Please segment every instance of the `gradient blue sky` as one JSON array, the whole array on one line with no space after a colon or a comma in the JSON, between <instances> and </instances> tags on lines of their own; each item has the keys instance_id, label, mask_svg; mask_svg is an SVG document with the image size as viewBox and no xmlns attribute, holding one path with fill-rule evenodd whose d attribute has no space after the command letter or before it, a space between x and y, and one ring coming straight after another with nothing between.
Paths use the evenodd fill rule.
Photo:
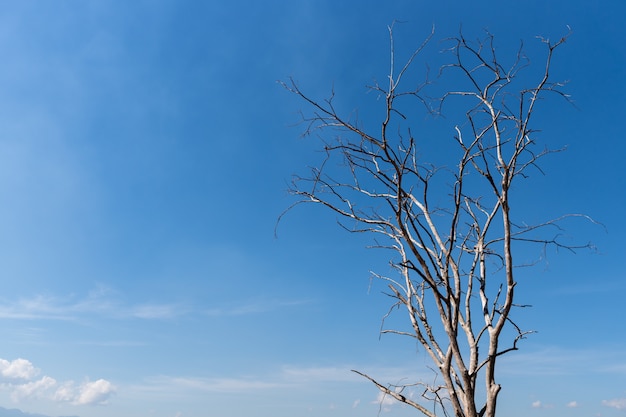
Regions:
<instances>
[{"instance_id":1,"label":"gradient blue sky","mask_svg":"<svg viewBox=\"0 0 626 417\"><path fill-rule=\"evenodd\" d=\"M409 340L377 335L388 303L375 282L370 289L369 270L386 270L385 256L362 248L369 242L338 229L333 215L313 206L296 210L284 218L274 238L276 217L292 202L285 190L291 174L319 161L315 140L298 138L302 127L294 127L303 104L277 85L276 80L295 77L306 91L322 99L334 84L342 108L368 108L375 96L366 94L365 83L386 77L388 49L387 25L397 18L404 21L395 36L399 50L407 53L436 26L436 40L456 33L461 23L468 37L478 37L488 27L504 51L513 51L523 38L531 51L538 51L535 34L559 38L570 24L574 33L555 58L554 78L565 79L578 108L554 100L539 119L543 137L569 150L545 160L546 177L532 178L532 196L520 203L531 219L571 212L584 212L606 225L606 229L579 222L570 224L567 233L598 245L598 253L554 253L520 278L519 300L535 306L519 314L523 327L539 331L501 363L501 413L509 417L585 417L626 415L626 349L624 257L625 146L623 123L626 107L625 3L618 1L396 1L19 1L0 1L0 225L0 406L53 415L144 417L306 417L345 416L410 415L412 411L395 404L379 404L377 389L348 371L354 367L393 383L404 377L429 377L423 353Z\"/></svg>"}]
</instances>

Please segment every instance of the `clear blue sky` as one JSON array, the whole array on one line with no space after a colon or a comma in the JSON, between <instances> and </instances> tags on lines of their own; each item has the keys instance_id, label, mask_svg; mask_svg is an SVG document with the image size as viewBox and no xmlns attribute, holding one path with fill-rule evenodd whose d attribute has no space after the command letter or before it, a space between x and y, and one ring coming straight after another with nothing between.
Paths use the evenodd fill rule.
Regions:
<instances>
[{"instance_id":1,"label":"clear blue sky","mask_svg":"<svg viewBox=\"0 0 626 417\"><path fill-rule=\"evenodd\" d=\"M547 176L532 178L533 196L522 203L531 218L573 212L587 213L608 229L572 222L566 233L599 246L598 254L554 254L520 279L520 301L535 306L519 316L525 328L539 330L502 363L500 408L506 417L619 416L626 412L626 329L624 323L624 207L626 203L624 117L626 109L625 5L618 1L407 1L3 1L0 8L0 330L0 406L55 415L142 417L318 417L377 416L377 389L348 371L354 367L391 382L427 374L428 361L410 340L377 335L388 302L376 284L370 289L369 270L386 269L385 256L365 249L366 239L342 232L331 214L313 206L294 211L283 220L276 240L273 229L278 216L292 201L285 191L291 175L319 161L315 139L299 139L298 110L305 106L278 86L276 80L295 77L306 91L322 99L334 85L343 108L367 107L375 97L366 94L365 83L386 75L388 47L387 26L395 19L404 20L395 39L402 52L417 46L435 24L437 39L456 34L461 23L468 37L480 36L484 27L494 33L502 51L513 51L521 39L535 51L535 34L559 38L570 24L574 33L555 58L554 77L566 79L577 108L555 101L540 119L543 137L569 149L544 161ZM382 415L409 416L411 410L384 403Z\"/></svg>"}]
</instances>

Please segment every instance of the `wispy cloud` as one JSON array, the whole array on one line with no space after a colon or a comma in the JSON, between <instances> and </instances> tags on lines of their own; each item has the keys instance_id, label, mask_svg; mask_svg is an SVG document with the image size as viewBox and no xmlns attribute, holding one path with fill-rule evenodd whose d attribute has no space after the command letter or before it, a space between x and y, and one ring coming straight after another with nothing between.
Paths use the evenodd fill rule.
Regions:
<instances>
[{"instance_id":1,"label":"wispy cloud","mask_svg":"<svg viewBox=\"0 0 626 417\"><path fill-rule=\"evenodd\" d=\"M318 382L332 381L337 382L357 382L363 380L359 376L352 372L350 367L297 367L287 366L282 369L281 374L282 378L293 383Z\"/></svg>"},{"instance_id":2,"label":"wispy cloud","mask_svg":"<svg viewBox=\"0 0 626 417\"><path fill-rule=\"evenodd\" d=\"M120 347L124 348L131 347L137 347L146 346L145 342L132 341L126 340L106 340L102 341L80 341L75 343L82 345L91 346L116 347Z\"/></svg>"},{"instance_id":3,"label":"wispy cloud","mask_svg":"<svg viewBox=\"0 0 626 417\"><path fill-rule=\"evenodd\" d=\"M550 409L554 408L554 405L552 404L544 404L543 402L536 400L538 401L534 401L531 405L532 408L543 409Z\"/></svg>"},{"instance_id":4,"label":"wispy cloud","mask_svg":"<svg viewBox=\"0 0 626 417\"><path fill-rule=\"evenodd\" d=\"M169 319L189 313L189 308L180 304L172 303L146 303L134 305L126 305L119 301L112 295L101 293L90 293L85 297L80 298L75 296L61 297L38 295L28 298L21 298L15 301L0 300L0 318L5 319L34 320L75 320L84 319L93 316L120 319L136 318L141 319Z\"/></svg>"},{"instance_id":5,"label":"wispy cloud","mask_svg":"<svg viewBox=\"0 0 626 417\"><path fill-rule=\"evenodd\" d=\"M194 391L223 393L244 392L269 389L285 386L286 385L274 380L251 377L229 378L209 378L159 376L146 379L144 384L132 387L137 391L162 392L173 393L177 391L182 391L187 393Z\"/></svg>"},{"instance_id":6,"label":"wispy cloud","mask_svg":"<svg viewBox=\"0 0 626 417\"><path fill-rule=\"evenodd\" d=\"M25 359L20 358L10 361L0 358L0 373L2 377L0 388L9 392L12 400L17 403L35 398L78 405L105 405L116 391L116 387L109 381L101 379L92 382L87 380L77 385L74 381L59 382L55 379L46 375L38 379L34 378L41 372L31 362Z\"/></svg>"},{"instance_id":7,"label":"wispy cloud","mask_svg":"<svg viewBox=\"0 0 626 417\"><path fill-rule=\"evenodd\" d=\"M232 316L239 316L244 315L265 313L285 308L301 306L302 305L310 304L311 300L286 300L262 299L245 302L235 305L223 306L204 310L204 314L211 317Z\"/></svg>"},{"instance_id":8,"label":"wispy cloud","mask_svg":"<svg viewBox=\"0 0 626 417\"><path fill-rule=\"evenodd\" d=\"M145 304L132 307L130 314L134 317L145 319L167 319L175 317L185 312L179 305L167 304Z\"/></svg>"},{"instance_id":9,"label":"wispy cloud","mask_svg":"<svg viewBox=\"0 0 626 417\"><path fill-rule=\"evenodd\" d=\"M290 407L306 407L307 398L311 398L331 390L339 393L325 404L333 404L345 413L349 410L360 409L368 410L375 414L377 408L382 412L403 407L390 397L385 398L379 395L379 391L366 379L352 372L352 368L363 369L364 367L346 364L334 366L307 366L285 365L272 368L264 372L241 374L226 371L222 374L210 375L157 375L146 377L140 382L123 387L124 397L133 398L148 403L156 401L165 401L169 403L181 403L192 402L196 398L201 397L218 401L225 398L249 398L250 400L263 398L267 401L283 401L286 397ZM397 376L402 371L398 368L373 367L369 370L373 375L380 376L383 383L398 381ZM420 392L409 387L402 392L409 397L419 401ZM362 397L364 391L366 396Z\"/></svg>"},{"instance_id":10,"label":"wispy cloud","mask_svg":"<svg viewBox=\"0 0 626 417\"><path fill-rule=\"evenodd\" d=\"M602 405L620 410L626 410L626 398L615 398L617 399L605 400L602 401Z\"/></svg>"},{"instance_id":11,"label":"wispy cloud","mask_svg":"<svg viewBox=\"0 0 626 417\"><path fill-rule=\"evenodd\" d=\"M194 313L201 314L212 317L235 316L264 313L285 308L295 307L310 303L308 300L289 300L261 299L251 300L240 304L202 310L195 310L191 305L180 303L156 303L146 302L134 304L126 304L120 300L120 296L113 290L100 286L81 297L73 295L64 297L45 295L36 295L15 300L0 299L0 319L29 320L64 320L68 321L83 320L92 316L114 319L127 319L166 320Z\"/></svg>"},{"instance_id":12,"label":"wispy cloud","mask_svg":"<svg viewBox=\"0 0 626 417\"><path fill-rule=\"evenodd\" d=\"M596 373L626 373L626 364L621 349L613 349L600 346L596 349L569 349L553 347L548 347L540 350L515 352L507 356L503 356L500 362L500 368L503 374L512 375L554 376L563 375L572 375Z\"/></svg>"},{"instance_id":13,"label":"wispy cloud","mask_svg":"<svg viewBox=\"0 0 626 417\"><path fill-rule=\"evenodd\" d=\"M147 393L152 392L159 392L164 394L188 394L192 392L234 393L269 390L279 388L284 389L323 386L331 384L339 384L343 386L351 384L362 384L370 386L370 382L351 371L353 366L342 366L302 367L285 365L272 372L261 375L250 375L219 377L168 376L163 375L146 378L142 384L138 384L132 387L136 391ZM376 375L381 377L381 381L390 381L398 382L396 376L402 371L398 368L380 368L371 371ZM359 406L360 400L356 400L352 407Z\"/></svg>"},{"instance_id":14,"label":"wispy cloud","mask_svg":"<svg viewBox=\"0 0 626 417\"><path fill-rule=\"evenodd\" d=\"M0 318L11 319L23 319L30 320L35 319L58 320L71 320L73 317L72 313L76 306L71 306L60 304L59 300L49 297L38 295L31 298L22 298L14 302L8 302L4 300L0 300Z\"/></svg>"},{"instance_id":15,"label":"wispy cloud","mask_svg":"<svg viewBox=\"0 0 626 417\"><path fill-rule=\"evenodd\" d=\"M350 371L350 367L299 367L285 366L275 372L263 375L247 375L236 377L217 377L157 376L146 378L143 384L135 385L132 389L143 392L162 392L168 394L198 392L231 393L257 391L306 385L312 385L333 382L363 382L358 377Z\"/></svg>"}]
</instances>

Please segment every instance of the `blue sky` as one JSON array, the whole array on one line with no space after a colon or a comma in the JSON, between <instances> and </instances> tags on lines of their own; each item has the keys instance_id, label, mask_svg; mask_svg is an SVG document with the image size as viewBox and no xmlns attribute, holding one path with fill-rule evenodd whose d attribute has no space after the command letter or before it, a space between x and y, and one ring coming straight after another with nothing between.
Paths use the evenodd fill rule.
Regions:
<instances>
[{"instance_id":1,"label":"blue sky","mask_svg":"<svg viewBox=\"0 0 626 417\"><path fill-rule=\"evenodd\" d=\"M290 176L319 161L316 140L299 138L298 111L306 106L276 84L292 76L315 97L324 98L334 84L340 108L371 111L373 96L363 87L374 78L384 79L388 63L387 24L402 19L395 37L399 50L408 53L436 26L435 40L456 34L461 23L467 37L478 37L486 27L494 34L503 52L515 50L522 38L531 52L539 50L534 35L561 37L569 24L574 32L556 56L553 75L570 81L567 87L578 107L552 100L538 119L544 138L569 150L544 160L545 177L533 177L520 205L533 220L565 213L586 213L605 225L606 229L581 222L568 223L566 233L598 247L597 253L552 253L535 268L520 273L519 297L534 307L519 314L523 327L539 331L501 363L501 413L508 416L620 416L626 414L626 330L624 326L623 211L626 202L623 127L626 93L625 7L621 2L551 1L500 2L348 1L3 1L0 10L0 303L0 406L53 415L144 417L256 416L264 417L408 415L412 410L378 401L377 389L348 371L355 367L392 383L405 377L428 378L428 361L411 341L396 337L379 337L380 320L388 306L379 285L370 282L368 271L387 269L385 254L363 249L370 241L341 231L331 214L313 206L295 210L282 220L275 239L276 218L293 201L286 192Z\"/></svg>"}]
</instances>

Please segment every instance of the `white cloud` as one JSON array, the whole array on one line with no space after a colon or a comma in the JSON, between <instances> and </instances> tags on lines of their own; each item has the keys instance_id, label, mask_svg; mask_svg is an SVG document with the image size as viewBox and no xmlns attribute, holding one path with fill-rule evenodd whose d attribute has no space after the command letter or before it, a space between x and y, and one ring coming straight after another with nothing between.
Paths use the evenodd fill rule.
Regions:
<instances>
[{"instance_id":1,"label":"white cloud","mask_svg":"<svg viewBox=\"0 0 626 417\"><path fill-rule=\"evenodd\" d=\"M364 378L350 371L354 366L346 365L344 366L313 367L284 366L274 372L263 375L248 375L221 377L202 377L188 376L156 375L145 379L144 383L133 386L132 389L139 393L167 395L179 397L197 391L212 393L241 393L274 389L285 389L297 387L311 387L332 384L361 384L370 387L371 383ZM401 373L401 368L377 368L370 371L384 380L400 381L397 375ZM357 400L352 404L355 408L360 404L361 400ZM389 397L384 403L386 404L393 400ZM411 380L421 380L418 378L411 378Z\"/></svg>"},{"instance_id":2,"label":"white cloud","mask_svg":"<svg viewBox=\"0 0 626 417\"><path fill-rule=\"evenodd\" d=\"M626 409L626 398L617 398L619 399L604 400L602 401L602 405L620 410L622 410Z\"/></svg>"},{"instance_id":3,"label":"white cloud","mask_svg":"<svg viewBox=\"0 0 626 417\"><path fill-rule=\"evenodd\" d=\"M387 413L392 411L392 407L401 404L403 404L391 396L379 390L376 400L370 402L379 406L380 411ZM400 391L398 388L396 391ZM409 395L409 397L411 396L413 395Z\"/></svg>"},{"instance_id":4,"label":"white cloud","mask_svg":"<svg viewBox=\"0 0 626 417\"><path fill-rule=\"evenodd\" d=\"M324 367L307 367L285 366L282 368L281 377L291 383L330 382L345 382L371 384L364 377L352 371L352 369L364 369L364 367L349 365L344 366ZM421 375L409 369L390 367L386 367L374 368L368 367L366 374L374 376L378 381L390 381L398 383L399 386L402 381L421 381L432 376L427 374Z\"/></svg>"},{"instance_id":5,"label":"white cloud","mask_svg":"<svg viewBox=\"0 0 626 417\"><path fill-rule=\"evenodd\" d=\"M20 358L10 361L4 359L0 359L0 373L4 378L15 379L20 379L29 380L36 376L40 371L34 367L30 361Z\"/></svg>"},{"instance_id":6,"label":"white cloud","mask_svg":"<svg viewBox=\"0 0 626 417\"><path fill-rule=\"evenodd\" d=\"M397 400L381 391L380 391L377 396L376 401L375 399L372 403L376 404L380 404L384 409L390 407L398 402Z\"/></svg>"},{"instance_id":7,"label":"white cloud","mask_svg":"<svg viewBox=\"0 0 626 417\"><path fill-rule=\"evenodd\" d=\"M165 319L175 317L181 313L181 309L177 306L166 304L147 304L143 305L137 306L132 309L132 314L134 317L146 319Z\"/></svg>"},{"instance_id":8,"label":"white cloud","mask_svg":"<svg viewBox=\"0 0 626 417\"><path fill-rule=\"evenodd\" d=\"M78 397L75 401L76 404L85 405L94 405L98 404L102 405L107 404L110 397L116 392L116 388L108 381L103 379L92 382L86 382L81 385L79 389L79 393Z\"/></svg>"},{"instance_id":9,"label":"white cloud","mask_svg":"<svg viewBox=\"0 0 626 417\"><path fill-rule=\"evenodd\" d=\"M282 376L286 379L293 383L299 383L317 381L349 381L353 382L358 381L362 378L350 370L350 367L346 366L347 367L284 367L282 371Z\"/></svg>"},{"instance_id":10,"label":"white cloud","mask_svg":"<svg viewBox=\"0 0 626 417\"><path fill-rule=\"evenodd\" d=\"M16 402L26 398L38 398L45 397L48 390L55 386L58 382L56 380L48 376L44 376L39 380L17 385L13 385L13 390L10 397Z\"/></svg>"},{"instance_id":11,"label":"white cloud","mask_svg":"<svg viewBox=\"0 0 626 417\"><path fill-rule=\"evenodd\" d=\"M116 392L116 388L108 380L100 379L93 382L86 381L77 386L71 380L61 383L49 376L44 376L37 380L32 380L40 371L29 361L21 358L11 361L0 358L0 374L8 381L0 385L0 389L9 391L13 401L17 402L34 398L42 398L57 402L64 402L76 405L89 405L106 404L111 396Z\"/></svg>"},{"instance_id":12,"label":"white cloud","mask_svg":"<svg viewBox=\"0 0 626 417\"><path fill-rule=\"evenodd\" d=\"M278 309L310 304L311 300L286 300L265 299L261 300L257 300L252 302L234 306L230 306L227 308L214 308L203 311L208 316L214 317L229 316L237 316L255 314L259 314L277 310Z\"/></svg>"},{"instance_id":13,"label":"white cloud","mask_svg":"<svg viewBox=\"0 0 626 417\"><path fill-rule=\"evenodd\" d=\"M99 286L87 294L79 297L75 296L60 297L37 295L27 298L22 298L16 301L0 299L0 318L19 320L83 320L92 316L116 319L134 319L159 320L177 317L193 312L189 307L179 303L150 303L128 304L121 302L119 294L110 288ZM213 317L258 314L282 308L286 308L311 303L307 300L282 300L264 299L241 305L200 311L198 313Z\"/></svg>"},{"instance_id":14,"label":"white cloud","mask_svg":"<svg viewBox=\"0 0 626 417\"><path fill-rule=\"evenodd\" d=\"M53 399L58 402L68 402L75 405L103 405L107 404L109 399L116 391L116 387L112 385L108 380L100 379L93 382L86 381L77 386L71 381L67 381L59 387L53 395Z\"/></svg>"},{"instance_id":15,"label":"white cloud","mask_svg":"<svg viewBox=\"0 0 626 417\"><path fill-rule=\"evenodd\" d=\"M286 366L273 373L263 376L245 375L238 377L208 377L168 376L164 375L147 378L144 384L134 386L133 389L145 393L163 393L163 395L183 395L195 391L221 393L231 393L257 391L279 388L285 388L303 385L316 384L322 384L334 382L343 383L367 383L364 379L351 372L349 366L341 367L300 367ZM359 405L356 401L354 406Z\"/></svg>"},{"instance_id":16,"label":"white cloud","mask_svg":"<svg viewBox=\"0 0 626 417\"><path fill-rule=\"evenodd\" d=\"M135 305L124 305L116 300L114 291L98 289L100 290L90 292L87 296L81 298L73 297L55 297L38 295L28 298L23 298L13 302L9 302L0 299L0 318L24 320L73 320L84 319L90 315L118 319L134 318L147 319L166 319L188 313L188 309L176 304L160 303L150 303Z\"/></svg>"},{"instance_id":17,"label":"white cloud","mask_svg":"<svg viewBox=\"0 0 626 417\"><path fill-rule=\"evenodd\" d=\"M531 404L532 408L536 408L549 409L554 408L554 405L550 404L545 404L538 400L536 401L535 401Z\"/></svg>"},{"instance_id":18,"label":"white cloud","mask_svg":"<svg viewBox=\"0 0 626 417\"><path fill-rule=\"evenodd\" d=\"M35 319L56 320L69 320L72 318L67 315L67 309L58 305L58 300L48 297L38 295L31 298L22 298L15 302L9 303L0 302L0 318L30 320Z\"/></svg>"},{"instance_id":19,"label":"white cloud","mask_svg":"<svg viewBox=\"0 0 626 417\"><path fill-rule=\"evenodd\" d=\"M571 408L575 408L579 407L579 405L577 401L572 401L568 403L567 402L566 407Z\"/></svg>"},{"instance_id":20,"label":"white cloud","mask_svg":"<svg viewBox=\"0 0 626 417\"><path fill-rule=\"evenodd\" d=\"M56 391L53 396L53 400L59 402L73 402L75 395L75 390L73 381L69 381L62 384Z\"/></svg>"},{"instance_id":21,"label":"white cloud","mask_svg":"<svg viewBox=\"0 0 626 417\"><path fill-rule=\"evenodd\" d=\"M552 346L537 350L530 350L522 352L517 352L513 355L504 355L500 361L501 375L510 375L517 376L521 375L546 376L584 375L594 373L626 374L626 362L622 351L618 349L609 350L604 348L578 349L570 349Z\"/></svg>"},{"instance_id":22,"label":"white cloud","mask_svg":"<svg viewBox=\"0 0 626 417\"><path fill-rule=\"evenodd\" d=\"M155 375L145 378L143 382L126 387L124 394L138 398L151 398L158 397L162 399L168 398L171 402L183 403L188 398L204 394L209 395L227 393L234 393L262 395L295 390L299 392L315 391L319 389L327 390L330 386L348 390L374 389L371 397L359 400L354 400L360 396L348 394L349 402L344 406L354 408L371 407L370 402L380 406L380 400L374 401L377 390L371 386L371 382L349 370L354 368L362 369L362 367L352 365L336 366L290 366L286 365L261 374L250 374L223 376L219 375L205 377L192 375ZM396 376L401 373L401 368L380 367L367 370L375 375L382 375L381 381L403 381ZM403 394L412 399L412 394L419 396L418 392L413 392L407 387ZM384 402L385 407L395 402L393 399L389 396ZM420 379L411 377L407 383ZM342 407L336 402L337 407Z\"/></svg>"},{"instance_id":23,"label":"white cloud","mask_svg":"<svg viewBox=\"0 0 626 417\"><path fill-rule=\"evenodd\" d=\"M251 378L204 378L182 377L171 377L161 376L148 379L147 385L135 388L144 391L163 391L168 392L181 391L188 392L191 390L209 392L247 392L253 390L267 389L279 387L285 385L278 382Z\"/></svg>"}]
</instances>

